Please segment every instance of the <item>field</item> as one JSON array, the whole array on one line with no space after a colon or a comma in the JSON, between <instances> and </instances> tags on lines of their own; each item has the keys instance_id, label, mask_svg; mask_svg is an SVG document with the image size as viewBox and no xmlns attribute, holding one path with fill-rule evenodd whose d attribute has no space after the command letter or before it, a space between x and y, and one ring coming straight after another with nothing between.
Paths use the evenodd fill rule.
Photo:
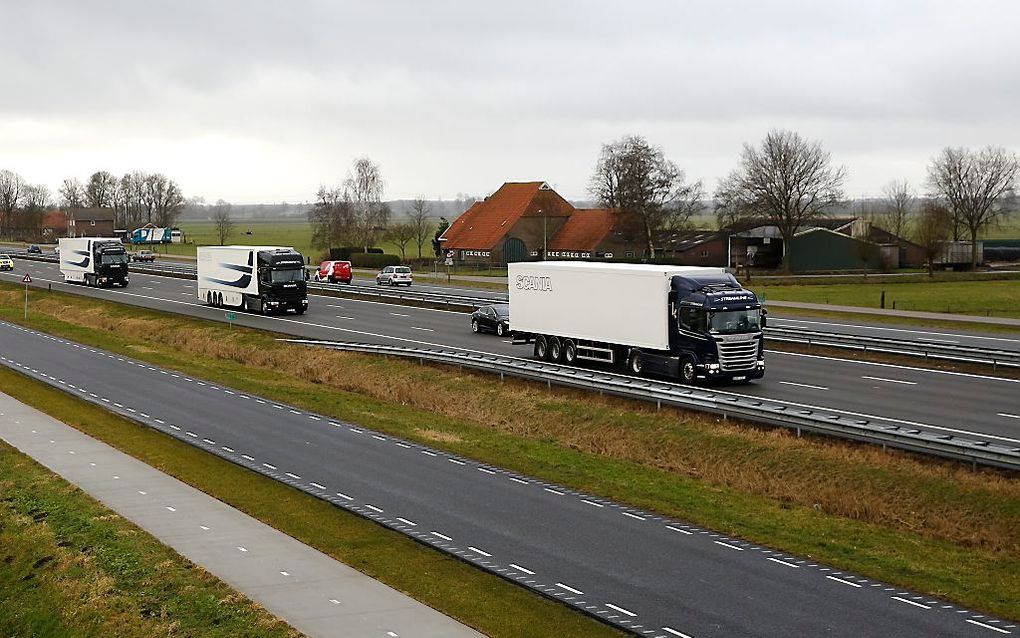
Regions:
<instances>
[{"instance_id":1,"label":"field","mask_svg":"<svg viewBox=\"0 0 1020 638\"><path fill-rule=\"evenodd\" d=\"M640 507L911 588L1016 619L1020 617L1020 601L1011 592L1020 591L1020 486L1010 475L866 446L793 434L781 429L760 428L693 413L509 380L502 382L481 374L332 351L308 350L275 341L274 335L57 293L33 291L30 326L294 405ZM599 635L593 626L551 604L546 608L532 596L428 550L271 481L258 481L202 452L119 420L116 427L82 422L99 417L79 405L60 407L60 418L171 472L337 558L493 635ZM0 285L0 319L20 323L18 287ZM445 573L424 584L412 574ZM357 541L348 541L340 529L356 529ZM20 392L7 375L0 387ZM41 409L57 410L57 402L46 398Z\"/></svg>"},{"instance_id":2,"label":"field","mask_svg":"<svg viewBox=\"0 0 1020 638\"><path fill-rule=\"evenodd\" d=\"M879 308L883 292L885 293L885 308L891 309L1020 318L1020 279L987 281L983 280L892 283L870 283L805 285L772 285L753 282L748 286L768 301L790 301Z\"/></svg>"}]
</instances>

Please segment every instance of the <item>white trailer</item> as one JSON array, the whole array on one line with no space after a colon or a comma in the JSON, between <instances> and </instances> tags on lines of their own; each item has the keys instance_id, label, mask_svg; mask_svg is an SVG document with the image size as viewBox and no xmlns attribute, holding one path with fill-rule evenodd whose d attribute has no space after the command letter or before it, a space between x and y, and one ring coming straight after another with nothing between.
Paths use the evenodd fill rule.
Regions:
<instances>
[{"instance_id":1,"label":"white trailer","mask_svg":"<svg viewBox=\"0 0 1020 638\"><path fill-rule=\"evenodd\" d=\"M59 268L65 282L83 283L90 286L103 287L117 284L126 288L129 282L128 269L129 257L122 243L118 239L80 237L78 238L60 238L58 244Z\"/></svg>"},{"instance_id":2,"label":"white trailer","mask_svg":"<svg viewBox=\"0 0 1020 638\"><path fill-rule=\"evenodd\" d=\"M632 373L646 371L675 376L689 383L697 378L733 378L739 380L762 377L763 371L760 303L752 292L743 289L723 268L563 261L509 263L510 327L518 341L533 342L535 357L570 364L583 359L611 363L626 362Z\"/></svg>"},{"instance_id":3,"label":"white trailer","mask_svg":"<svg viewBox=\"0 0 1020 638\"><path fill-rule=\"evenodd\" d=\"M197 249L197 294L199 299L211 305L233 307L246 310L260 311L265 314L291 309L301 315L308 307L303 256L290 247L260 246L202 246Z\"/></svg>"}]
</instances>

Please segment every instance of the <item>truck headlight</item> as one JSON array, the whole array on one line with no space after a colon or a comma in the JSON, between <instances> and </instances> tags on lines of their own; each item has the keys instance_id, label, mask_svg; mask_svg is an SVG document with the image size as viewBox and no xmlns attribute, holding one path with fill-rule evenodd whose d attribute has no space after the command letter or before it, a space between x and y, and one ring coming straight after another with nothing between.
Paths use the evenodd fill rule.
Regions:
<instances>
[{"instance_id":1,"label":"truck headlight","mask_svg":"<svg viewBox=\"0 0 1020 638\"><path fill-rule=\"evenodd\" d=\"M706 366L707 367L709 371L716 371L720 369L720 364L716 363L711 363Z\"/></svg>"}]
</instances>

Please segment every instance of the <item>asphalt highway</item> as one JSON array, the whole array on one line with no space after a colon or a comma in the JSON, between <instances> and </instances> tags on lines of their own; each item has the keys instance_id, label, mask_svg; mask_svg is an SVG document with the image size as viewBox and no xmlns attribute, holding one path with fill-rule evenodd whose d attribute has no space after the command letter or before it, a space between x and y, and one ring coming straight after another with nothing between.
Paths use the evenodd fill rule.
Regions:
<instances>
[{"instance_id":1,"label":"asphalt highway","mask_svg":"<svg viewBox=\"0 0 1020 638\"><path fill-rule=\"evenodd\" d=\"M904 425L977 439L1020 445L1020 383L1016 380L772 351L766 354L766 378L750 385L722 387L720 391L771 398L798 406L831 408L852 415L885 418ZM437 346L523 357L530 357L530 349L490 335L471 334L466 314L381 303L312 295L308 312L303 317L292 314L268 317L237 312L237 323L312 339L355 341L396 345ZM0 280L19 281L25 268L31 273L36 285L125 303L223 321L225 311L203 305L195 296L195 281L134 273L129 289L98 289L63 283L55 264L19 260L15 273L0 273Z\"/></svg>"},{"instance_id":2,"label":"asphalt highway","mask_svg":"<svg viewBox=\"0 0 1020 638\"><path fill-rule=\"evenodd\" d=\"M721 636L990 636L1014 633L1016 625L938 600L708 530L436 450L168 370L6 323L0 323L0 363L186 442L305 491L640 636L698 638Z\"/></svg>"}]
</instances>

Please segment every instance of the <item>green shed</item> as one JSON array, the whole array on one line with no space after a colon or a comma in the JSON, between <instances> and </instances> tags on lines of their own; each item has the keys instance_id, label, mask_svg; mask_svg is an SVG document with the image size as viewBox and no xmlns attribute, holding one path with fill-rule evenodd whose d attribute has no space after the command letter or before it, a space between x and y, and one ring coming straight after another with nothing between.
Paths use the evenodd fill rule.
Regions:
<instances>
[{"instance_id":1,"label":"green shed","mask_svg":"<svg viewBox=\"0 0 1020 638\"><path fill-rule=\"evenodd\" d=\"M817 227L804 230L796 234L790 242L786 257L789 261L791 271L796 272L867 269L880 269L882 265L882 255L881 246L827 229Z\"/></svg>"}]
</instances>

